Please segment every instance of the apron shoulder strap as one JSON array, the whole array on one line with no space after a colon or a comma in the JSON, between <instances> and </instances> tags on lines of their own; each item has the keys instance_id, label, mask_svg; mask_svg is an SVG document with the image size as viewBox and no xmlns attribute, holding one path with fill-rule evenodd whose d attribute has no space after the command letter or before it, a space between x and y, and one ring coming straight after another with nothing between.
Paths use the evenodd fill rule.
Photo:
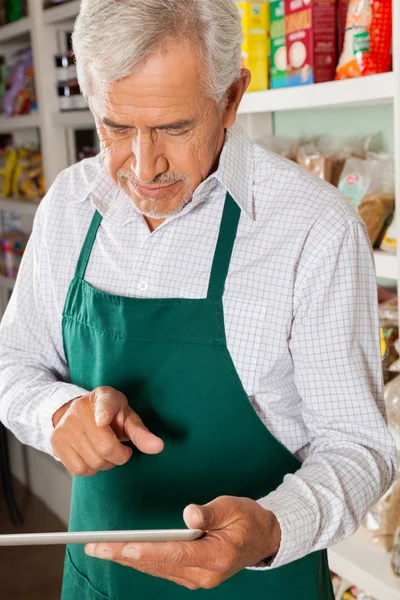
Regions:
<instances>
[{"instance_id":1,"label":"apron shoulder strap","mask_svg":"<svg viewBox=\"0 0 400 600\"><path fill-rule=\"evenodd\" d=\"M85 274L92 250L100 224L102 220L101 214L97 210L93 217L90 227L88 231L83 245L81 251L77 266L76 268L75 277L80 279L84 279Z\"/></svg>"},{"instance_id":2,"label":"apron shoulder strap","mask_svg":"<svg viewBox=\"0 0 400 600\"><path fill-rule=\"evenodd\" d=\"M219 235L214 257L210 278L207 298L218 300L222 299L224 291L225 283L228 272L241 212L240 208L228 192L226 196L224 208L221 222Z\"/></svg>"}]
</instances>

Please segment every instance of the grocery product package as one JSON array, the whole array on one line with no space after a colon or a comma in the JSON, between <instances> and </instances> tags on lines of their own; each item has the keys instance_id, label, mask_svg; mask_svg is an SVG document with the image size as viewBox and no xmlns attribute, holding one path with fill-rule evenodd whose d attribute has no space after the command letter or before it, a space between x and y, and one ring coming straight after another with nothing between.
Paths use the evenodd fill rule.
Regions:
<instances>
[{"instance_id":1,"label":"grocery product package","mask_svg":"<svg viewBox=\"0 0 400 600\"><path fill-rule=\"evenodd\" d=\"M274 89L287 86L287 64L284 15L284 0L271 0L270 7L270 26L271 48L270 88Z\"/></svg>"},{"instance_id":2,"label":"grocery product package","mask_svg":"<svg viewBox=\"0 0 400 600\"><path fill-rule=\"evenodd\" d=\"M396 213L394 213L393 220L385 232L383 238L382 242L380 245L380 249L384 251L389 253L396 254L397 248L397 228Z\"/></svg>"},{"instance_id":3,"label":"grocery product package","mask_svg":"<svg viewBox=\"0 0 400 600\"><path fill-rule=\"evenodd\" d=\"M311 141L301 144L297 158L298 163L318 177L327 181L337 188L346 162L348 158L353 157L362 158L366 159L370 150L379 150L381 147L381 134L376 135L360 137L354 136L343 139L329 135L325 135Z\"/></svg>"},{"instance_id":4,"label":"grocery product package","mask_svg":"<svg viewBox=\"0 0 400 600\"><path fill-rule=\"evenodd\" d=\"M340 57L343 51L345 35L347 18L347 14L350 0L337 0L337 25L338 33L337 37L338 45L337 47L338 51L338 57Z\"/></svg>"},{"instance_id":5,"label":"grocery product package","mask_svg":"<svg viewBox=\"0 0 400 600\"><path fill-rule=\"evenodd\" d=\"M237 3L242 19L242 23L244 38L242 46L242 68L246 68L250 70L252 77L248 92L256 91L260 91L268 89L269 69L269 57L268 57L270 46L269 32L270 22L269 14L270 10L270 3L265 1L257 2L244 1Z\"/></svg>"},{"instance_id":6,"label":"grocery product package","mask_svg":"<svg viewBox=\"0 0 400 600\"><path fill-rule=\"evenodd\" d=\"M254 142L259 145L267 151L272 152L295 162L296 160L299 148L299 144L296 139L283 136L263 136L254 139Z\"/></svg>"},{"instance_id":7,"label":"grocery product package","mask_svg":"<svg viewBox=\"0 0 400 600\"><path fill-rule=\"evenodd\" d=\"M297 163L304 168L316 176L328 182L332 182L333 157L331 153L322 151L317 142L310 142L310 143L300 146L297 156Z\"/></svg>"},{"instance_id":8,"label":"grocery product package","mask_svg":"<svg viewBox=\"0 0 400 600\"><path fill-rule=\"evenodd\" d=\"M383 377L385 385L387 384L397 376L397 372L394 371L395 367L399 360L398 345L399 332L398 301L396 296L379 305L380 338L381 342L381 352Z\"/></svg>"},{"instance_id":9,"label":"grocery product package","mask_svg":"<svg viewBox=\"0 0 400 600\"><path fill-rule=\"evenodd\" d=\"M352 157L347 160L340 179L339 188L348 198L351 203L358 211L365 223L372 245L379 247L384 232L393 218L394 208L394 160L392 156L369 153L366 160Z\"/></svg>"},{"instance_id":10,"label":"grocery product package","mask_svg":"<svg viewBox=\"0 0 400 600\"><path fill-rule=\"evenodd\" d=\"M337 67L336 74L336 79L342 79L388 72L391 68L392 18L392 0L350 0L347 15L344 48Z\"/></svg>"},{"instance_id":11,"label":"grocery product package","mask_svg":"<svg viewBox=\"0 0 400 600\"><path fill-rule=\"evenodd\" d=\"M364 520L365 527L372 532L374 541L380 545L386 552L392 552L394 536L397 526L400 521L400 481L398 476L392 486L384 495L370 510L367 514Z\"/></svg>"},{"instance_id":12,"label":"grocery product package","mask_svg":"<svg viewBox=\"0 0 400 600\"><path fill-rule=\"evenodd\" d=\"M285 31L287 51L287 85L291 86L331 81L334 77L337 60L336 41L336 0L285 0Z\"/></svg>"}]
</instances>

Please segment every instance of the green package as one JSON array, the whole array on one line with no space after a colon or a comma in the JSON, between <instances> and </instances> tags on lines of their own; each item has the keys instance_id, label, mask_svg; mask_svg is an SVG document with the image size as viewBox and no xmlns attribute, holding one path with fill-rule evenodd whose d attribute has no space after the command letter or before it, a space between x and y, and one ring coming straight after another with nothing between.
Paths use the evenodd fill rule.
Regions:
<instances>
[{"instance_id":1,"label":"green package","mask_svg":"<svg viewBox=\"0 0 400 600\"><path fill-rule=\"evenodd\" d=\"M270 85L272 89L286 87L287 83L286 78L287 61L286 50L285 31L284 8L284 0L271 0L270 5L271 39L271 72L270 77L271 81Z\"/></svg>"}]
</instances>

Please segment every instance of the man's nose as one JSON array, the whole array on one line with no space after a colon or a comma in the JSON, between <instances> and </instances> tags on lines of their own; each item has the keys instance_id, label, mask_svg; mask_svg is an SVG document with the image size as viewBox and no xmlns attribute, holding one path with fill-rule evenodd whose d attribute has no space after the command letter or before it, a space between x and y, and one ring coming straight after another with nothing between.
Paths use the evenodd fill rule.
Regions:
<instances>
[{"instance_id":1,"label":"man's nose","mask_svg":"<svg viewBox=\"0 0 400 600\"><path fill-rule=\"evenodd\" d=\"M132 149L133 159L131 168L134 173L137 180L143 183L148 183L153 182L156 177L167 170L168 165L166 160L157 148L157 146L149 136L142 136L139 134L134 140L132 144Z\"/></svg>"}]
</instances>

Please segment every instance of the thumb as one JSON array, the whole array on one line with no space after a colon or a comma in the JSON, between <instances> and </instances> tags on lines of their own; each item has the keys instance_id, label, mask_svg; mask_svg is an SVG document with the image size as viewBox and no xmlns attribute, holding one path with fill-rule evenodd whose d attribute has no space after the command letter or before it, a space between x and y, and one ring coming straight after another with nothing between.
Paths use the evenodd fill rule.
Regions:
<instances>
[{"instance_id":1,"label":"thumb","mask_svg":"<svg viewBox=\"0 0 400 600\"><path fill-rule=\"evenodd\" d=\"M230 513L222 499L223 498L219 498L203 506L192 504L186 507L184 511L183 516L186 526L191 529L200 529L210 531L220 529L227 525L227 515Z\"/></svg>"},{"instance_id":2,"label":"thumb","mask_svg":"<svg viewBox=\"0 0 400 600\"><path fill-rule=\"evenodd\" d=\"M96 389L92 392L94 397L94 410L96 423L100 427L105 427L111 424L115 416L123 404L124 395L113 388L101 387Z\"/></svg>"}]
</instances>

